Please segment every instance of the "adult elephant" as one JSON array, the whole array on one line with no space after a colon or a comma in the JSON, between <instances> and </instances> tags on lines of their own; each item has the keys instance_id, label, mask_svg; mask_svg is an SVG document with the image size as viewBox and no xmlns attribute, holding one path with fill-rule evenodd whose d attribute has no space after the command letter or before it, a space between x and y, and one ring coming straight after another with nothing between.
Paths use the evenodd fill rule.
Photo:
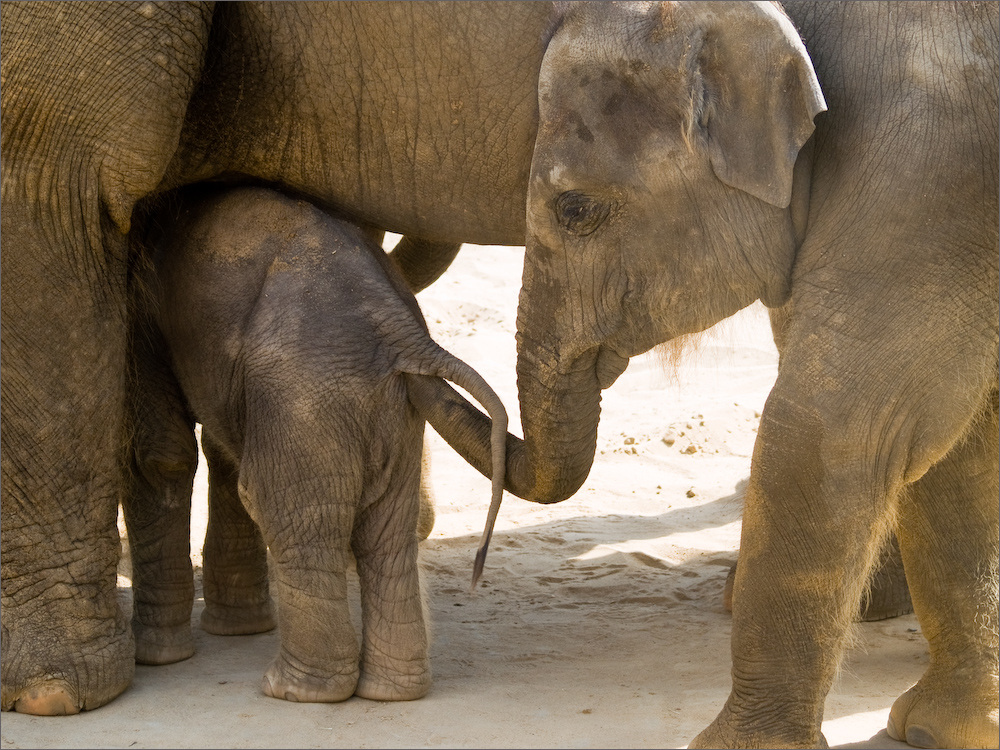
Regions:
<instances>
[{"instance_id":1,"label":"adult elephant","mask_svg":"<svg viewBox=\"0 0 1000 750\"><path fill-rule=\"evenodd\" d=\"M539 87L540 119L528 188L527 249L518 316L518 385L525 442L508 446L508 486L524 497L551 503L572 495L587 476L595 451L601 389L611 385L633 356L678 336L701 331L759 298L770 308L780 354L778 378L763 411L747 490L733 608L733 691L719 716L692 747L819 746L823 706L881 539L892 529L898 536L914 606L930 648L930 665L920 681L893 704L889 735L926 748L998 746L998 141L998 5L994 3L788 3L788 17L770 3L581 4L565 12L544 56Z\"/></svg>"},{"instance_id":2,"label":"adult elephant","mask_svg":"<svg viewBox=\"0 0 1000 750\"><path fill-rule=\"evenodd\" d=\"M125 300L129 239L141 205L179 186L205 180L278 184L361 223L417 238L400 259L419 260L423 251L445 252L457 242L523 245L525 192L537 119L537 80L552 8L546 3L232 3L3 3L0 12L3 39L2 76L2 380L2 708L42 714L69 713L102 705L126 689L135 668L130 624L116 601L117 509L121 497L127 313Z\"/></svg>"},{"instance_id":3,"label":"adult elephant","mask_svg":"<svg viewBox=\"0 0 1000 750\"><path fill-rule=\"evenodd\" d=\"M544 4L263 5L78 5L3 3L3 118L3 292L3 493L4 508L3 707L49 714L97 706L124 690L132 673L130 631L114 600L115 511L121 484L118 457L125 327L124 292L128 233L135 205L177 186L204 179L274 181L372 225L439 242L470 241L519 244L525 237L523 209L537 118L537 78L548 38L555 28ZM576 334L594 337L594 323L617 305L623 289L610 283L599 300L571 289L590 272L580 263L577 278L559 280L559 256L536 240L544 228L538 199L529 220L534 225L521 319L519 378L527 442L514 450L508 469L517 493L542 501L560 500L577 489L592 462L599 385L610 385L631 352L598 346L614 332L606 328L581 351ZM659 122L673 135L675 123L646 115L655 91L636 90L626 75L601 105L630 126L599 134L605 146L628 134L645 135ZM580 110L547 121L540 144L557 144L568 134L592 150L596 144ZM569 190L555 205L580 238L604 211L588 209L587 191ZM555 364L545 364L533 322L575 305L556 319ZM545 392L538 384L564 364L571 386ZM667 8L653 36L664 42L676 34ZM621 151L616 167L636 164L640 139ZM685 131L694 150L704 147L703 123ZM569 420L565 399L579 394L581 421ZM550 57L551 76L561 75L562 52ZM637 304L631 324L638 332L645 321ZM555 308L536 302L549 287ZM610 182L596 170L592 190ZM567 61L580 48L570 37ZM615 73L596 82L611 85ZM579 325L564 329L574 314Z\"/></svg>"}]
</instances>

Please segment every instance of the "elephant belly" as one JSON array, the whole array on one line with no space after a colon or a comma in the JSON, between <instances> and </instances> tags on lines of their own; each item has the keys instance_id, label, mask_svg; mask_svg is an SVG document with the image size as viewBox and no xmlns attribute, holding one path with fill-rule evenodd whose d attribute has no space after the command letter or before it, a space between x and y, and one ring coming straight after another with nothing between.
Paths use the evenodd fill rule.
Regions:
<instances>
[{"instance_id":1,"label":"elephant belly","mask_svg":"<svg viewBox=\"0 0 1000 750\"><path fill-rule=\"evenodd\" d=\"M191 103L179 150L163 187L234 174L279 183L383 228L433 239L470 241L485 244L521 244L524 240L524 199L536 123L536 84L549 8L543 3L484 4L370 3L269 4L222 5L215 26L219 43L211 48L206 77ZM249 44L250 39L272 39L268 45Z\"/></svg>"}]
</instances>

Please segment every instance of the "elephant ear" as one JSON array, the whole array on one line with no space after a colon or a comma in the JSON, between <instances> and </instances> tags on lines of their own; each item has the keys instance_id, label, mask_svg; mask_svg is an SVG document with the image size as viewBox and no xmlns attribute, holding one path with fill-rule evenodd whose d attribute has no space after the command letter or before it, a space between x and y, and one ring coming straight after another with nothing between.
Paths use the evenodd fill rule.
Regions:
<instances>
[{"instance_id":1,"label":"elephant ear","mask_svg":"<svg viewBox=\"0 0 1000 750\"><path fill-rule=\"evenodd\" d=\"M716 21L706 29L700 60L707 98L706 106L709 153L714 172L721 181L780 208L788 207L791 197L793 167L800 149L814 131L813 118L827 107L809 56L795 28L786 16L771 3L726 3L726 11L714 13Z\"/></svg>"}]
</instances>

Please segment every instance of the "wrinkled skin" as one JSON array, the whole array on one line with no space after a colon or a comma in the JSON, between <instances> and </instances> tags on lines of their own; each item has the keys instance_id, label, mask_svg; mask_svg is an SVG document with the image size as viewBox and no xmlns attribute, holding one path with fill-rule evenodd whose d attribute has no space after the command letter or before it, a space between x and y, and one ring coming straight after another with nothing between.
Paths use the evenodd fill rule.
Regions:
<instances>
[{"instance_id":1,"label":"wrinkled skin","mask_svg":"<svg viewBox=\"0 0 1000 750\"><path fill-rule=\"evenodd\" d=\"M129 235L137 205L179 186L205 180L276 183L369 228L398 232L420 243L523 244L525 192L536 123L536 83L551 12L547 3L261 3L206 4L190 3L3 3L0 12L3 39L0 220L2 319L0 323L2 414L2 639L0 707L38 714L70 713L100 706L125 690L135 669L132 630L114 595L119 547L115 511L124 493L127 314L126 275Z\"/></svg>"},{"instance_id":2,"label":"wrinkled skin","mask_svg":"<svg viewBox=\"0 0 1000 750\"><path fill-rule=\"evenodd\" d=\"M150 297L148 324L136 331L136 472L142 486L124 507L134 556L136 657L148 662L174 661L190 636L191 597L170 601L192 584L187 540L191 484L197 460L188 425L193 418L201 422L210 475L210 516L205 555L205 630L223 634L259 632L275 626L268 593L266 549L273 561L282 648L262 681L265 694L294 701L333 702L357 695L379 701L421 698L430 686L427 631L416 561L423 399L410 394L408 375L448 376L484 402L505 435L507 417L497 397L473 370L432 343L414 299L379 248L364 232L309 205L267 189L197 191L179 207L157 217L150 237L156 277L140 282ZM348 612L346 569L356 559L361 588L363 630L360 649ZM447 434L449 425L434 421L438 430Z\"/></svg>"},{"instance_id":3,"label":"wrinkled skin","mask_svg":"<svg viewBox=\"0 0 1000 750\"><path fill-rule=\"evenodd\" d=\"M716 721L694 740L692 747L820 746L823 706L880 542L891 529L898 537L914 607L931 650L927 673L891 709L888 734L918 746L976 747L997 745L998 416L998 244L998 9L995 3L792 4L788 11L809 48L774 8L749 4L608 5L584 3L569 9L547 48L539 83L540 121L529 184L527 253L518 316L518 384L530 472L510 480L536 500L558 501L576 491L593 459L601 389L610 385L631 357L682 334L701 331L757 299L780 311L779 373L762 415L747 492L733 605L733 692Z\"/></svg>"},{"instance_id":4,"label":"wrinkled skin","mask_svg":"<svg viewBox=\"0 0 1000 750\"><path fill-rule=\"evenodd\" d=\"M141 543L128 547L133 564L133 630L136 646L136 662L151 665L169 664L188 658L195 652L190 620L194 597L193 572L189 555L190 502L198 452L193 430L195 421L172 371L159 328L147 312L133 316L131 367L134 392L130 397L129 422L132 426L134 463L127 475L129 485L122 502L127 529ZM225 465L226 458L207 434L204 449L211 456L208 489L210 503L202 575L206 607L201 616L202 628L216 635L238 635L265 632L276 626L268 582L267 549L256 524L245 511L236 494L236 474ZM461 244L428 242L404 236L388 256L411 292L422 290L440 276L456 256ZM435 522L434 497L430 482L430 453L426 446L422 454L416 535L418 542L428 538ZM367 232L373 241L380 245L384 232ZM262 209L273 209L272 201L257 197ZM149 293L138 282L136 297ZM341 271L353 270L342 263Z\"/></svg>"},{"instance_id":5,"label":"wrinkled skin","mask_svg":"<svg viewBox=\"0 0 1000 750\"><path fill-rule=\"evenodd\" d=\"M879 621L914 613L898 543L893 534L884 544L870 572L860 604L856 619L863 622ZM723 591L723 607L731 613L734 583L738 565L734 563L728 572Z\"/></svg>"},{"instance_id":6,"label":"wrinkled skin","mask_svg":"<svg viewBox=\"0 0 1000 750\"><path fill-rule=\"evenodd\" d=\"M128 534L140 543L128 546L133 588L132 630L135 638L137 663L156 665L174 663L194 655L191 615L195 592L189 545L190 504L199 451L194 436L195 419L173 372L166 343L153 314L157 303L150 298L155 271L140 253L133 283L132 353L128 421L132 431L132 463L127 474L128 486L122 501ZM209 522L203 549L204 563L202 574L205 606L201 616L201 628L216 635L239 635L266 632L276 627L268 579L267 548L259 529L238 499L237 478L224 451L206 433L203 447L209 458ZM388 256L411 291L418 291L433 282L450 265L460 246L403 238ZM435 520L434 499L429 480L430 454L425 446L422 456L416 536L419 542L429 537ZM278 196L247 194L246 200L271 213L283 207ZM367 232L373 242L381 244L384 232ZM198 203L193 189L185 199L188 206ZM160 223L176 220L171 216L159 217ZM340 271L353 270L345 262Z\"/></svg>"},{"instance_id":7,"label":"wrinkled skin","mask_svg":"<svg viewBox=\"0 0 1000 750\"><path fill-rule=\"evenodd\" d=\"M536 79L551 25L544 3L489 5L377 4L361 13L351 3L313 5L226 5L220 13L190 5L148 6L23 4L3 3L3 78L3 333L3 647L2 708L51 714L101 705L125 689L132 673L131 633L114 600L115 506L123 484L117 456L125 390L124 239L136 203L174 186L209 178L273 180L347 213L357 221L429 240L521 244L525 238L523 209L536 124ZM811 213L824 214L826 236L856 224L848 175L837 173L839 135L820 149L826 184L796 195L792 210L772 207L734 184L742 213L762 213L764 234L794 233L745 263L768 273L737 291L720 295L733 279L703 268L714 294L664 295L675 321L663 333L658 308L637 296L644 281L670 274L590 273L574 262L578 278L550 290L560 260L531 238L524 298L551 300L518 313L522 360L519 377L526 442L508 439L508 483L517 494L546 502L564 499L582 483L592 461L600 388L613 382L628 355L739 308L756 294L771 304L797 300L789 340L806 340L822 305L808 314L809 262L797 297L791 293L799 258L824 258L830 239L802 243ZM831 123L890 131L886 121L867 117L866 95L880 106L882 92L865 77L843 72L835 55L819 71L862 88L841 94L858 111ZM560 314L579 334L556 330L552 351L565 364L553 365L529 322ZM483 469L488 426L469 418L481 447L463 454ZM989 121L973 154L995 154L995 124ZM954 319L965 302L948 293L949 307L923 323ZM849 173L867 178L867 155L848 151ZM965 388L982 354L971 358L962 378L941 377L952 388ZM73 565L53 573L54 550L73 550ZM569 385L545 394L541 378L569 374ZM664 257L630 253L642 267L661 268ZM613 164L627 170L636 160L627 147ZM990 30L974 46L990 54L996 35ZM627 88L611 109L629 107L637 92ZM687 214L658 211L649 203L649 222ZM59 596L35 596L56 575ZM904 200L896 226L905 227L913 207ZM573 198L561 205L568 218L584 208ZM610 172L598 163L595 186L608 185ZM983 175L995 185L994 160L985 157ZM851 250L856 260L874 243L870 236ZM997 569L991 546L983 558L988 575ZM619 344L599 349L620 322ZM812 185L812 161L801 158L806 185ZM938 176L921 158L913 174ZM636 133L620 127L597 143ZM680 304L693 304L689 321L679 321ZM627 248L650 247L637 232ZM982 214L995 213L995 186ZM775 431L780 415L775 407L766 419ZM52 51L64 49L72 60L63 65ZM323 92L329 96L293 96L292 91ZM466 406L454 400L446 407L462 414ZM623 297L628 317L615 321ZM875 211L883 224L897 215ZM374 73L358 88L359 72ZM943 481L941 498L955 494ZM962 210L977 202L954 199ZM28 128L43 119L54 127Z\"/></svg>"}]
</instances>

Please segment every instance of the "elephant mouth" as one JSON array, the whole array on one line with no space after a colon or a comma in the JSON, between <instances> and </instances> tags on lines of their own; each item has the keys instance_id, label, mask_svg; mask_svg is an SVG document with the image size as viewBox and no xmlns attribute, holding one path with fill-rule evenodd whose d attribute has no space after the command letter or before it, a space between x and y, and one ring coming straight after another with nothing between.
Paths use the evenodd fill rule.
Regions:
<instances>
[{"instance_id":1,"label":"elephant mouth","mask_svg":"<svg viewBox=\"0 0 1000 750\"><path fill-rule=\"evenodd\" d=\"M599 347L595 365L595 372L599 387L603 390L610 387L626 369L629 363L629 358L623 356L608 345L603 345Z\"/></svg>"},{"instance_id":2,"label":"elephant mouth","mask_svg":"<svg viewBox=\"0 0 1000 750\"><path fill-rule=\"evenodd\" d=\"M624 370L629 359L643 354L678 334L667 328L654 318L650 311L640 306L631 307L624 304L620 322L601 342L598 361L607 356L609 371L613 374L606 386L602 381L602 389L607 388ZM624 360L624 364L618 364L621 370L615 371L614 366L615 360Z\"/></svg>"}]
</instances>

